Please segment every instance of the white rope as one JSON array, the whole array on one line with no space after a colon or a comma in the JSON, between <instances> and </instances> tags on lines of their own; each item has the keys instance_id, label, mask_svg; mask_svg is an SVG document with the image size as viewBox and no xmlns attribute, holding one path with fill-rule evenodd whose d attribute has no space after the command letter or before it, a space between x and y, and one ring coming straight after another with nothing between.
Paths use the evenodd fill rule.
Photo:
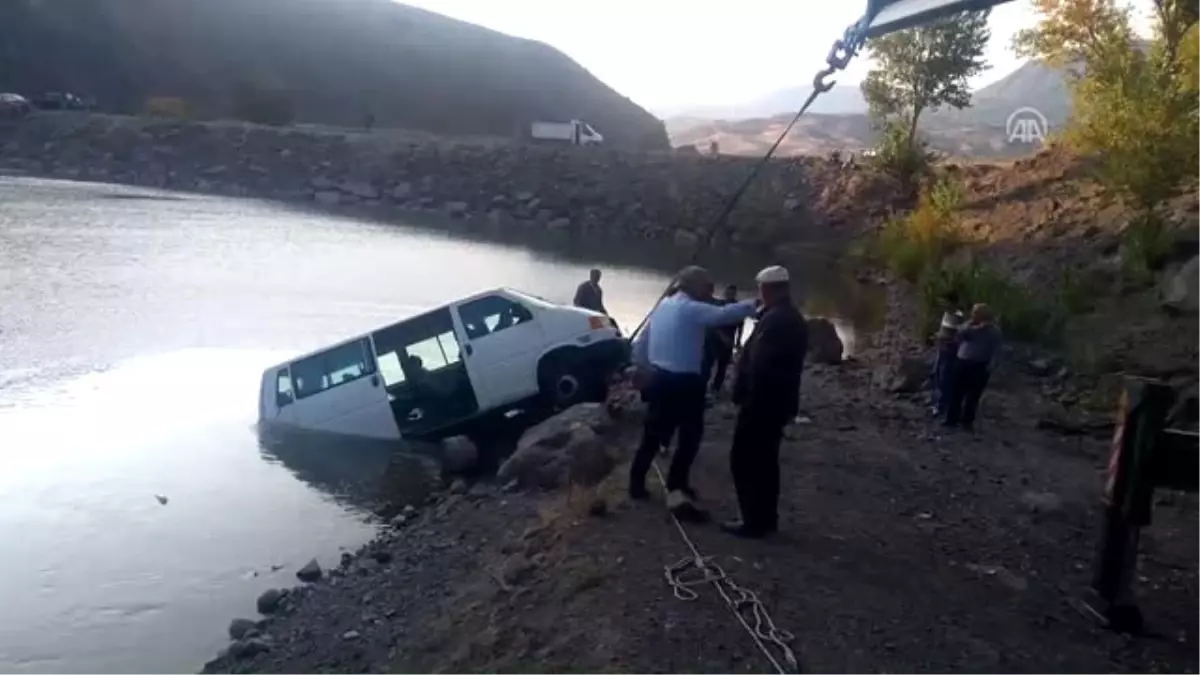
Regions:
<instances>
[{"instance_id":1,"label":"white rope","mask_svg":"<svg viewBox=\"0 0 1200 675\"><path fill-rule=\"evenodd\" d=\"M693 555L663 569L664 575L676 598L685 601L693 601L699 597L693 586L710 583L715 587L729 608L776 670L781 675L800 671L798 660L789 644L794 640L794 635L776 627L765 607L756 594L737 585L711 557L702 555L690 538L678 517L671 511L672 520ZM768 643L775 645L790 670L786 669L768 647ZM660 483L665 491L666 483L658 464L654 462L653 467ZM700 573L696 579L685 579L684 575L691 568ZM748 607L755 624L749 624L744 611Z\"/></svg>"}]
</instances>

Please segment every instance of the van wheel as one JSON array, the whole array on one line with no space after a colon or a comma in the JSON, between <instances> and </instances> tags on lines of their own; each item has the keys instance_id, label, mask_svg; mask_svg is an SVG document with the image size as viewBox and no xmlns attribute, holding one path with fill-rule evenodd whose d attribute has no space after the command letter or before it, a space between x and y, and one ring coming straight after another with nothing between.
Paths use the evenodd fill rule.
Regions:
<instances>
[{"instance_id":1,"label":"van wheel","mask_svg":"<svg viewBox=\"0 0 1200 675\"><path fill-rule=\"evenodd\" d=\"M548 362L543 366L539 382L542 399L555 408L564 409L584 401L593 387L574 359L559 357Z\"/></svg>"}]
</instances>

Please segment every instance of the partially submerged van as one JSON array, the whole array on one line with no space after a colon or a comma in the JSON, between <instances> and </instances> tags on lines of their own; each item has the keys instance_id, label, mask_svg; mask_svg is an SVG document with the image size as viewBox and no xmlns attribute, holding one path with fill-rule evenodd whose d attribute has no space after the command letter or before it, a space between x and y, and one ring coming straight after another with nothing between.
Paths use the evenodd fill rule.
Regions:
<instances>
[{"instance_id":1,"label":"partially submerged van","mask_svg":"<svg viewBox=\"0 0 1200 675\"><path fill-rule=\"evenodd\" d=\"M385 440L406 438L435 439L476 430L491 417L534 404L565 407L602 392L609 376L629 360L629 344L611 319L596 312L556 304L506 287L483 292L272 367L263 374L260 389L260 425Z\"/></svg>"}]
</instances>

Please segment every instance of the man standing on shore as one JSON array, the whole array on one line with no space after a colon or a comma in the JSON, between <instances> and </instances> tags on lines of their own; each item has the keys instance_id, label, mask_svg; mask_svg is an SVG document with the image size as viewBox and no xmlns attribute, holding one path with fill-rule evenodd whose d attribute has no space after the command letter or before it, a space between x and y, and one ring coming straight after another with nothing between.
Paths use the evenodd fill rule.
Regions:
<instances>
[{"instance_id":1,"label":"man standing on shore","mask_svg":"<svg viewBox=\"0 0 1200 675\"><path fill-rule=\"evenodd\" d=\"M740 321L710 329L706 339L704 361L702 372L707 387L711 383L711 393L716 394L721 391L732 356L740 341L745 321ZM729 284L725 289L722 298L715 301L720 305L734 304L737 300L737 287Z\"/></svg>"},{"instance_id":2,"label":"man standing on shore","mask_svg":"<svg viewBox=\"0 0 1200 675\"><path fill-rule=\"evenodd\" d=\"M972 430L980 400L999 356L1003 341L1001 331L992 320L990 308L985 304L979 303L972 307L968 324L959 329L955 366L950 385L944 426L955 427L960 424L968 431Z\"/></svg>"},{"instance_id":3,"label":"man standing on shore","mask_svg":"<svg viewBox=\"0 0 1200 675\"><path fill-rule=\"evenodd\" d=\"M734 403L740 407L730 454L731 470L742 519L725 523L722 528L735 535L748 538L761 538L777 530L780 485L779 452L784 428L798 413L799 391L807 346L807 323L791 299L789 273L784 267L773 266L762 270L756 278L763 307L759 321L743 348L737 366L734 388Z\"/></svg>"},{"instance_id":4,"label":"man standing on shore","mask_svg":"<svg viewBox=\"0 0 1200 675\"><path fill-rule=\"evenodd\" d=\"M578 286L573 301L574 306L601 313L607 315L608 313L603 303L603 293L600 285L601 273L600 269L591 269L589 279Z\"/></svg>"},{"instance_id":5,"label":"man standing on shore","mask_svg":"<svg viewBox=\"0 0 1200 675\"><path fill-rule=\"evenodd\" d=\"M656 455L673 430L678 433L677 444L666 482L668 508L680 518L703 520L707 515L695 505L696 495L689 482L690 468L699 449L703 433L706 386L701 374L705 336L709 328L747 319L754 313L758 301L750 300L721 306L710 303L714 283L705 268L692 266L681 271L674 286L679 290L661 301L650 314L644 329L633 342L633 361L646 369L646 383L642 393L648 406L642 439L631 467L629 493L632 499L645 499L648 495L644 481Z\"/></svg>"}]
</instances>

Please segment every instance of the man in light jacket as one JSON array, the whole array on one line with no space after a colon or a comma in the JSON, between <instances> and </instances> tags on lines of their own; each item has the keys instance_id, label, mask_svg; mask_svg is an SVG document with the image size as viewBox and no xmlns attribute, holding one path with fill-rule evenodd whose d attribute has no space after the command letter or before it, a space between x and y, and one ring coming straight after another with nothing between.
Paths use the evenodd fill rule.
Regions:
<instances>
[{"instance_id":1,"label":"man in light jacket","mask_svg":"<svg viewBox=\"0 0 1200 675\"><path fill-rule=\"evenodd\" d=\"M695 520L705 518L706 514L695 504L696 495L689 482L690 468L697 454L703 435L706 387L701 373L705 338L709 328L747 319L756 311L757 300L749 300L720 306L709 303L713 289L712 277L704 268L692 266L681 271L673 285L676 292L663 299L652 312L645 327L633 342L633 361L643 369L644 383L643 394L647 404L647 414L641 441L631 468L629 491L633 499L645 499L648 495L644 480L656 455L673 430L678 432L677 446L666 481L668 507L679 516Z\"/></svg>"}]
</instances>

